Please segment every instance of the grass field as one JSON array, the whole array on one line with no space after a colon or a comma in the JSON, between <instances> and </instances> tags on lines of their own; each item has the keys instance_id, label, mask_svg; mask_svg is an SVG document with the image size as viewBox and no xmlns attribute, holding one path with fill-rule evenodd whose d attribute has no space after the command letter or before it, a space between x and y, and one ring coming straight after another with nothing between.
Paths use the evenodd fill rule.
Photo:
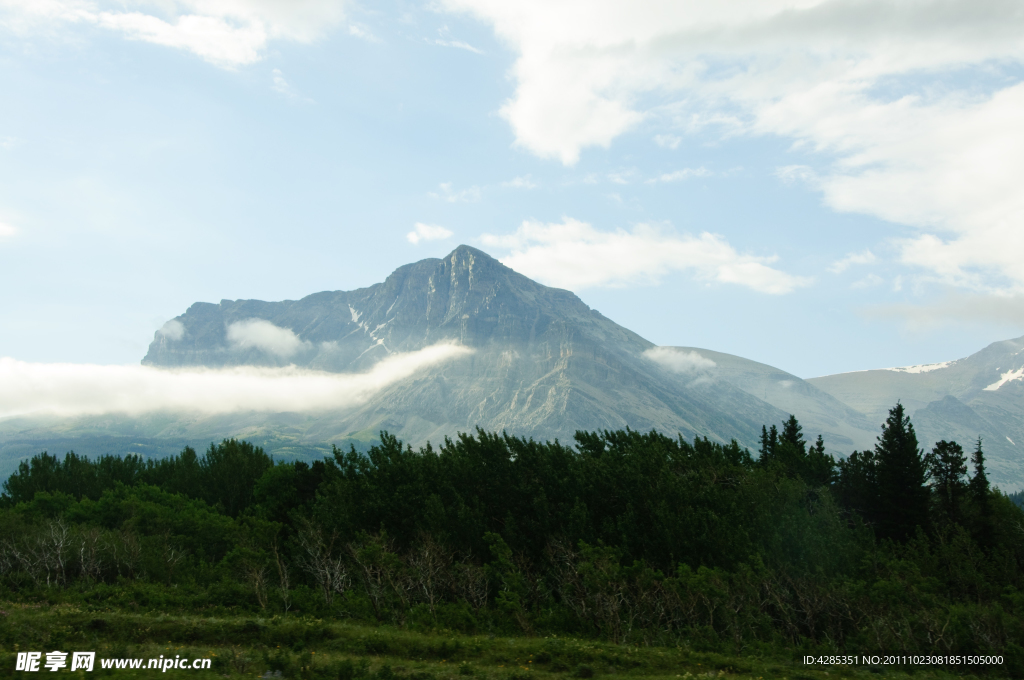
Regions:
<instances>
[{"instance_id":1,"label":"grass field","mask_svg":"<svg viewBox=\"0 0 1024 680\"><path fill-rule=\"evenodd\" d=\"M429 634L295 616L267 618L237 617L194 617L156 613L138 614L106 610L87 611L77 607L4 603L0 605L0 674L26 678L39 677L39 673L15 672L17 652L34 651L51 652L95 651L96 660L93 672L61 670L62 676L140 678L173 675L192 678L245 678L266 677L353 680L506 680L592 678L666 679L833 680L837 678L938 678L971 677L967 668L954 673L932 667L831 666L813 667L803 665L795 656L781 658L754 651L736 656L702 653L682 647L636 647L557 637L466 636L443 631ZM148 660L162 658L211 659L210 670L172 669L165 671L145 669ZM102 668L103 659L143 659L141 670ZM873 655L878 650L850 650ZM1004 676L996 670L986 677Z\"/></svg>"}]
</instances>

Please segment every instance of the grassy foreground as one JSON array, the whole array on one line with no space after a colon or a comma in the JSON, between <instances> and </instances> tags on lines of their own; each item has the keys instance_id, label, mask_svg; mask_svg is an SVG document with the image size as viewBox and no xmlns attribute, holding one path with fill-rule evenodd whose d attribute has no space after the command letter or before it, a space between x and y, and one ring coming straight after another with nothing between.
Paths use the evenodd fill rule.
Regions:
<instances>
[{"instance_id":1,"label":"grassy foreground","mask_svg":"<svg viewBox=\"0 0 1024 680\"><path fill-rule=\"evenodd\" d=\"M1 603L0 616L0 675L22 678L39 677L38 673L14 671L18 651L96 651L97 659L93 672L75 671L75 677L131 677L250 678L265 676L298 679L376 680L509 680L618 677L634 679L661 678L779 680L833 680L837 678L936 678L973 677L967 668L956 674L932 667L806 666L793 658L786 659L760 655L732 656L696 652L682 647L637 647L558 637L469 636L440 631L431 634L304 617L197 617L156 613L138 614L107 610L86 610L74 606ZM172 669L166 671L101 668L100 658L155 658L161 656L212 660L210 670ZM986 677L1005 675L997 670Z\"/></svg>"}]
</instances>

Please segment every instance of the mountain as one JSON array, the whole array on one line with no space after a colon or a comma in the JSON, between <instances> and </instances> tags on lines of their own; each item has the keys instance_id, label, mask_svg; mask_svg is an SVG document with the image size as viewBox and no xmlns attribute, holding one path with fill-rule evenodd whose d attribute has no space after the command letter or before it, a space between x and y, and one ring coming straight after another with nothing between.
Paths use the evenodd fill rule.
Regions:
<instances>
[{"instance_id":1,"label":"mountain","mask_svg":"<svg viewBox=\"0 0 1024 680\"><path fill-rule=\"evenodd\" d=\"M9 474L16 461L45 448L59 453L72 448L87 455L132 452L155 456L232 436L246 438L280 457L320 457L334 444L364 449L384 429L415 446L480 427L521 436L570 441L577 430L632 428L728 442L731 438L756 451L762 425L781 424L793 413L801 421L808 442L821 434L830 453L841 455L872 447L889 408L899 400L907 407L925 449L940 439L956 439L968 450L979 435L983 438L992 480L1008 492L1024 487L1024 463L1018 443L1024 444L1024 338L996 343L968 358L940 364L842 374L805 380L774 367L724 353L692 347L659 347L592 310L570 291L546 287L519 274L479 250L462 245L443 259L428 259L398 268L382 283L352 291L327 291L287 301L223 300L218 304L196 303L156 333L142 364L165 369L293 366L315 372L359 375L442 342L467 350L388 382L348 407L278 413L265 412L112 414L69 418L33 416L0 419L0 475Z\"/></svg>"},{"instance_id":2,"label":"mountain","mask_svg":"<svg viewBox=\"0 0 1024 680\"><path fill-rule=\"evenodd\" d=\"M956 440L967 449L973 450L976 439L981 436L991 480L1008 492L1024 488L1024 337L994 343L969 357L943 363L845 373L809 379L810 384L864 414L874 422L881 423L890 407L900 399L910 415L922 446L928 451L939 439Z\"/></svg>"},{"instance_id":3,"label":"mountain","mask_svg":"<svg viewBox=\"0 0 1024 680\"><path fill-rule=\"evenodd\" d=\"M689 438L699 435L723 442L733 438L752 446L764 422L780 422L788 415L723 380L674 372L648 357L653 344L601 315L568 291L543 286L519 274L479 250L462 245L444 259L429 259L401 267L382 283L364 289L318 293L296 301L270 302L245 300L195 304L172 322L173 333L158 333L142 363L158 367L295 366L323 371L360 372L393 353L416 351L439 342L453 342L472 349L474 353L390 385L363 404L347 411L320 415L303 430L309 441L364 437L384 428L415 444L479 427L539 438L569 440L578 429L652 428ZM279 345L246 340L247 332L277 334Z\"/></svg>"}]
</instances>

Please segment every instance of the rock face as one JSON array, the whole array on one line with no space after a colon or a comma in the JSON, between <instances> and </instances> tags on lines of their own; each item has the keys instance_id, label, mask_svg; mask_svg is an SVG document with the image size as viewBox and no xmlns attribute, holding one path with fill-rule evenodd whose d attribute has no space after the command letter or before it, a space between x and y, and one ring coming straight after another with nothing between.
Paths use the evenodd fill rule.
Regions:
<instances>
[{"instance_id":1,"label":"rock face","mask_svg":"<svg viewBox=\"0 0 1024 680\"><path fill-rule=\"evenodd\" d=\"M479 427L547 439L570 439L576 430L630 427L727 441L732 438L753 446L763 423L781 422L787 414L718 378L674 373L644 355L654 345L601 315L568 291L546 287L516 273L479 250L462 245L444 259L428 259L399 268L381 284L350 292L320 292L297 301L267 302L248 300L195 304L156 337L142 363L160 367L256 365L274 366L291 364L317 370L346 372L363 371L392 353L414 351L445 340L475 349L474 353L390 386L362 406L342 413L320 415L308 428L305 436L323 441L386 428L415 444Z\"/></svg>"},{"instance_id":2,"label":"rock face","mask_svg":"<svg viewBox=\"0 0 1024 680\"><path fill-rule=\"evenodd\" d=\"M881 423L890 407L899 399L907 408L922 446L927 451L940 439L955 440L967 450L973 450L976 439L981 436L991 480L1007 491L1024 489L1024 337L994 343L967 358L937 364L865 371L812 378L808 382L868 416L872 421Z\"/></svg>"}]
</instances>

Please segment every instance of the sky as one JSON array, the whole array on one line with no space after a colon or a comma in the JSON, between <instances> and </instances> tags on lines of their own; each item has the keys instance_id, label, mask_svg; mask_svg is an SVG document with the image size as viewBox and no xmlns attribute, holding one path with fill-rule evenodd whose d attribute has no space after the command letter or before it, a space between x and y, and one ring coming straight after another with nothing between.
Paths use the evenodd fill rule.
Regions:
<instances>
[{"instance_id":1,"label":"sky","mask_svg":"<svg viewBox=\"0 0 1024 680\"><path fill-rule=\"evenodd\" d=\"M594 309L657 344L708 348L768 363L803 377L955 359L1024 332L1024 9L1018 0L733 0L729 1L467 0L362 3L321 0L0 0L0 352L8 378L32 366L137 366L157 330L197 301L297 299L322 290L352 290L382 281L396 267L471 244L542 283L572 290Z\"/></svg>"}]
</instances>

